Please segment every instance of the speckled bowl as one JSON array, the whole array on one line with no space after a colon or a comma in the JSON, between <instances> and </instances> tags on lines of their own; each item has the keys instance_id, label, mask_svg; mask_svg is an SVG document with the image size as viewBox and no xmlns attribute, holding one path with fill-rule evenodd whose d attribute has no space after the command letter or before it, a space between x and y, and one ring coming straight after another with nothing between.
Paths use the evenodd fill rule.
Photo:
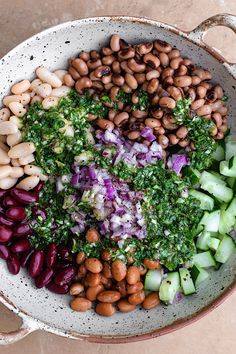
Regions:
<instances>
[{"instance_id":1,"label":"speckled bowl","mask_svg":"<svg viewBox=\"0 0 236 354\"><path fill-rule=\"evenodd\" d=\"M43 329L64 336L76 339L86 339L90 341L111 343L128 342L156 337L184 326L199 318L220 304L233 290L236 286L236 255L218 271L212 272L209 280L200 287L197 294L187 297L180 303L167 307L162 305L155 309L148 311L138 309L132 313L126 314L118 313L111 318L104 318L97 315L93 311L84 313L73 312L68 305L69 297L55 295L46 290L37 290L27 275L23 270L18 276L13 276L8 273L5 262L1 261L0 301L22 317L22 326L18 331L7 334L0 333L0 344L6 344L17 340L37 329ZM208 28L217 25L224 25L236 31L236 17L226 14L215 16L205 21L193 31L189 33L183 32L171 26L151 20L129 17L105 17L85 19L66 23L49 29L27 40L15 48L0 61L0 98L7 94L11 85L15 82L24 78L33 78L35 68L40 65L44 65L53 70L66 67L67 59L74 56L83 49L99 48L107 43L109 36L114 33L118 33L129 42L149 41L158 38L168 42L182 50L183 55L193 59L195 63L209 69L213 74L214 80L222 85L230 99L230 112L231 124L236 116L236 65L228 63L216 52L204 44L203 37Z\"/></svg>"}]
</instances>

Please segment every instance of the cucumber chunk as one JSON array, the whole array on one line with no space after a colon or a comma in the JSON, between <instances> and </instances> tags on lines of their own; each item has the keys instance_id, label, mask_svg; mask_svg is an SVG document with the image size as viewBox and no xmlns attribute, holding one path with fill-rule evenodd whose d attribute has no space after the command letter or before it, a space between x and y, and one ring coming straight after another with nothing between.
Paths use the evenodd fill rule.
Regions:
<instances>
[{"instance_id":1,"label":"cucumber chunk","mask_svg":"<svg viewBox=\"0 0 236 354\"><path fill-rule=\"evenodd\" d=\"M231 214L236 217L236 198L234 197L231 201L227 209L227 212Z\"/></svg>"},{"instance_id":2,"label":"cucumber chunk","mask_svg":"<svg viewBox=\"0 0 236 354\"><path fill-rule=\"evenodd\" d=\"M233 227L233 226L235 223L235 217L233 213L234 208L234 204L233 202L232 206L225 210L225 209L224 205L221 209L220 216L219 228L219 232L222 234L228 233Z\"/></svg>"},{"instance_id":3,"label":"cucumber chunk","mask_svg":"<svg viewBox=\"0 0 236 354\"><path fill-rule=\"evenodd\" d=\"M211 172L203 171L200 178L200 182L201 186L203 186L207 183L211 182L218 185L224 185L226 184L224 180L220 177Z\"/></svg>"},{"instance_id":4,"label":"cucumber chunk","mask_svg":"<svg viewBox=\"0 0 236 354\"><path fill-rule=\"evenodd\" d=\"M209 193L211 194L217 199L222 202L228 203L233 197L233 193L232 189L231 189L225 185L219 183L215 183L210 181L209 182L205 182L204 185L201 185L201 188L205 190Z\"/></svg>"},{"instance_id":5,"label":"cucumber chunk","mask_svg":"<svg viewBox=\"0 0 236 354\"><path fill-rule=\"evenodd\" d=\"M220 240L219 239L214 237L210 237L207 242L208 247L213 251L216 251L218 249L220 242Z\"/></svg>"},{"instance_id":6,"label":"cucumber chunk","mask_svg":"<svg viewBox=\"0 0 236 354\"><path fill-rule=\"evenodd\" d=\"M204 210L208 210L211 211L213 209L214 205L214 199L206 194L196 190L190 190L189 193L191 195L200 201L200 209Z\"/></svg>"},{"instance_id":7,"label":"cucumber chunk","mask_svg":"<svg viewBox=\"0 0 236 354\"><path fill-rule=\"evenodd\" d=\"M161 285L160 284L159 294L160 300L168 304L168 303L172 303L174 299L176 294L180 289L180 282L179 273L177 272L170 272L172 273L168 273L166 278L163 279Z\"/></svg>"},{"instance_id":8,"label":"cucumber chunk","mask_svg":"<svg viewBox=\"0 0 236 354\"><path fill-rule=\"evenodd\" d=\"M209 240L211 236L210 232L206 231L203 232L198 236L196 244L196 247L201 250L205 251L209 249L208 243L208 239Z\"/></svg>"},{"instance_id":9,"label":"cucumber chunk","mask_svg":"<svg viewBox=\"0 0 236 354\"><path fill-rule=\"evenodd\" d=\"M224 160L225 156L225 152L223 146L219 144L217 144L217 146L215 150L212 155L214 160L219 161L220 161Z\"/></svg>"},{"instance_id":10,"label":"cucumber chunk","mask_svg":"<svg viewBox=\"0 0 236 354\"><path fill-rule=\"evenodd\" d=\"M180 268L179 271L181 286L185 295L189 295L195 293L196 290L194 284L189 270L185 268Z\"/></svg>"},{"instance_id":11,"label":"cucumber chunk","mask_svg":"<svg viewBox=\"0 0 236 354\"><path fill-rule=\"evenodd\" d=\"M225 159L228 160L233 156L236 156L236 136L228 136L225 141Z\"/></svg>"},{"instance_id":12,"label":"cucumber chunk","mask_svg":"<svg viewBox=\"0 0 236 354\"><path fill-rule=\"evenodd\" d=\"M206 252L199 253L193 256L193 260L194 264L200 267L205 268L215 266L216 264L215 260L212 255L210 251L206 251Z\"/></svg>"},{"instance_id":13,"label":"cucumber chunk","mask_svg":"<svg viewBox=\"0 0 236 354\"><path fill-rule=\"evenodd\" d=\"M221 161L219 166L220 172L223 175L229 177L236 177L236 156L234 156L232 162L232 167L230 167L230 161L232 160L226 161Z\"/></svg>"},{"instance_id":14,"label":"cucumber chunk","mask_svg":"<svg viewBox=\"0 0 236 354\"><path fill-rule=\"evenodd\" d=\"M215 257L216 261L221 263L225 263L235 251L236 248L234 240L230 237L231 236L225 235L221 241L219 246L215 254Z\"/></svg>"},{"instance_id":15,"label":"cucumber chunk","mask_svg":"<svg viewBox=\"0 0 236 354\"><path fill-rule=\"evenodd\" d=\"M195 286L197 286L207 279L209 277L209 273L204 269L196 265L195 265L191 268L191 272L192 278L194 282Z\"/></svg>"},{"instance_id":16,"label":"cucumber chunk","mask_svg":"<svg viewBox=\"0 0 236 354\"><path fill-rule=\"evenodd\" d=\"M204 227L205 231L216 232L218 232L219 228L220 216L220 210L216 210L216 211L210 213L206 212L204 213L203 217L200 222L200 224L206 226Z\"/></svg>"},{"instance_id":17,"label":"cucumber chunk","mask_svg":"<svg viewBox=\"0 0 236 354\"><path fill-rule=\"evenodd\" d=\"M234 177L228 177L227 179L227 183L231 189L235 192L236 192L236 178Z\"/></svg>"},{"instance_id":18,"label":"cucumber chunk","mask_svg":"<svg viewBox=\"0 0 236 354\"><path fill-rule=\"evenodd\" d=\"M145 277L144 288L146 290L154 291L158 291L162 280L162 275L161 270L157 269L153 270L148 270Z\"/></svg>"}]
</instances>

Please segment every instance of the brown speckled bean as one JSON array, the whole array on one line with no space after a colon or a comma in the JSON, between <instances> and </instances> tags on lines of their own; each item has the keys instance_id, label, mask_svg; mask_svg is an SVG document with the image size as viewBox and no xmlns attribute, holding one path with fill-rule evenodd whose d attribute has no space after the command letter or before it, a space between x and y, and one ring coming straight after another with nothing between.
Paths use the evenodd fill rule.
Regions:
<instances>
[{"instance_id":1,"label":"brown speckled bean","mask_svg":"<svg viewBox=\"0 0 236 354\"><path fill-rule=\"evenodd\" d=\"M152 260L145 258L143 262L144 265L149 269L160 269L160 262L158 261Z\"/></svg>"},{"instance_id":2,"label":"brown speckled bean","mask_svg":"<svg viewBox=\"0 0 236 354\"><path fill-rule=\"evenodd\" d=\"M169 134L168 136L170 144L171 145L175 145L179 142L179 138L176 138L178 137L174 134Z\"/></svg>"},{"instance_id":3,"label":"brown speckled bean","mask_svg":"<svg viewBox=\"0 0 236 354\"><path fill-rule=\"evenodd\" d=\"M84 291L84 287L83 284L79 283L73 283L70 287L69 293L71 294L69 295L78 295Z\"/></svg>"},{"instance_id":4,"label":"brown speckled bean","mask_svg":"<svg viewBox=\"0 0 236 354\"><path fill-rule=\"evenodd\" d=\"M133 305L138 305L142 303L144 301L145 297L144 290L143 292L142 290L138 292L130 295L128 298L128 302Z\"/></svg>"},{"instance_id":5,"label":"brown speckled bean","mask_svg":"<svg viewBox=\"0 0 236 354\"><path fill-rule=\"evenodd\" d=\"M102 264L99 259L95 258L87 258L85 261L85 266L87 270L93 273L99 273L101 272L103 267Z\"/></svg>"},{"instance_id":6,"label":"brown speckled bean","mask_svg":"<svg viewBox=\"0 0 236 354\"><path fill-rule=\"evenodd\" d=\"M117 306L119 310L120 311L124 313L127 313L132 311L135 310L136 305L130 304L126 299L122 299L118 302Z\"/></svg>"},{"instance_id":7,"label":"brown speckled bean","mask_svg":"<svg viewBox=\"0 0 236 354\"><path fill-rule=\"evenodd\" d=\"M103 291L98 294L97 298L100 302L107 303L112 303L117 301L120 300L121 295L120 294L118 291L114 290L105 290L107 291Z\"/></svg>"},{"instance_id":8,"label":"brown speckled bean","mask_svg":"<svg viewBox=\"0 0 236 354\"><path fill-rule=\"evenodd\" d=\"M158 119L152 118L146 118L145 123L145 125L151 128L153 128L160 127L161 125L160 121Z\"/></svg>"},{"instance_id":9,"label":"brown speckled bean","mask_svg":"<svg viewBox=\"0 0 236 354\"><path fill-rule=\"evenodd\" d=\"M138 86L138 84L136 78L132 75L128 73L126 73L125 76L125 80L126 82L132 90L136 90Z\"/></svg>"},{"instance_id":10,"label":"brown speckled bean","mask_svg":"<svg viewBox=\"0 0 236 354\"><path fill-rule=\"evenodd\" d=\"M80 75L80 76L84 76L88 75L88 67L86 63L83 59L79 58L73 59L71 63L72 65Z\"/></svg>"},{"instance_id":11,"label":"brown speckled bean","mask_svg":"<svg viewBox=\"0 0 236 354\"><path fill-rule=\"evenodd\" d=\"M144 63L145 63L151 67L153 69L155 69L159 67L160 63L160 62L159 58L151 53L147 53L149 54L145 54L143 58Z\"/></svg>"},{"instance_id":12,"label":"brown speckled bean","mask_svg":"<svg viewBox=\"0 0 236 354\"><path fill-rule=\"evenodd\" d=\"M101 284L98 285L90 287L89 286L87 290L86 291L86 297L91 301L95 301L97 299L97 295L101 292L104 291L104 286Z\"/></svg>"},{"instance_id":13,"label":"brown speckled bean","mask_svg":"<svg viewBox=\"0 0 236 354\"><path fill-rule=\"evenodd\" d=\"M169 97L161 97L159 101L159 105L164 108L172 109L175 108L176 103L174 99Z\"/></svg>"},{"instance_id":14,"label":"brown speckled bean","mask_svg":"<svg viewBox=\"0 0 236 354\"><path fill-rule=\"evenodd\" d=\"M126 278L128 284L132 285L137 283L140 279L140 273L138 267L134 266L129 266L131 267L128 267Z\"/></svg>"},{"instance_id":15,"label":"brown speckled bean","mask_svg":"<svg viewBox=\"0 0 236 354\"><path fill-rule=\"evenodd\" d=\"M115 313L115 309L113 305L110 303L103 303L101 302L97 304L95 309L96 313L100 314L99 315L108 317L113 315Z\"/></svg>"},{"instance_id":16,"label":"brown speckled bean","mask_svg":"<svg viewBox=\"0 0 236 354\"><path fill-rule=\"evenodd\" d=\"M87 310L91 309L92 305L92 302L89 300L85 298L80 297L76 297L78 298L74 298L70 303L70 307L75 311L82 312L88 311Z\"/></svg>"},{"instance_id":17,"label":"brown speckled bean","mask_svg":"<svg viewBox=\"0 0 236 354\"><path fill-rule=\"evenodd\" d=\"M119 282L125 278L127 273L127 269L125 263L118 259L112 263L112 268L111 266L113 278L117 281Z\"/></svg>"},{"instance_id":18,"label":"brown speckled bean","mask_svg":"<svg viewBox=\"0 0 236 354\"><path fill-rule=\"evenodd\" d=\"M127 294L133 294L138 292L142 290L143 288L143 283L140 281L139 281L135 284L127 284L126 288L127 290Z\"/></svg>"},{"instance_id":19,"label":"brown speckled bean","mask_svg":"<svg viewBox=\"0 0 236 354\"><path fill-rule=\"evenodd\" d=\"M154 46L157 51L159 52L170 53L172 49L171 45L164 41L160 40L155 40L154 42Z\"/></svg>"},{"instance_id":20,"label":"brown speckled bean","mask_svg":"<svg viewBox=\"0 0 236 354\"><path fill-rule=\"evenodd\" d=\"M160 304L160 300L157 292L152 292L148 294L145 298L145 299L142 304L142 307L147 310L151 309L159 305Z\"/></svg>"}]
</instances>

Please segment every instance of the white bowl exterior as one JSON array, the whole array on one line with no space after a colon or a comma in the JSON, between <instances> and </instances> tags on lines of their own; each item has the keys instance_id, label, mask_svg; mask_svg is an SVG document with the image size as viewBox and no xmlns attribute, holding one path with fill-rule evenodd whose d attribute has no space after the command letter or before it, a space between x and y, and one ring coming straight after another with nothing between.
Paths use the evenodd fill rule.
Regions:
<instances>
[{"instance_id":1,"label":"white bowl exterior","mask_svg":"<svg viewBox=\"0 0 236 354\"><path fill-rule=\"evenodd\" d=\"M153 20L142 23L104 18L75 21L52 28L24 42L2 59L0 63L0 100L9 92L9 88L13 83L25 78L33 79L35 68L41 64L53 70L67 67L68 58L75 56L82 50L88 50L100 48L108 43L109 36L114 33L119 33L127 42L134 43L159 39L167 41L181 50L183 56L193 59L194 63L208 69L212 72L214 81L221 84L229 97L230 119L232 123L236 114L236 82L221 63L201 48L173 32L167 31L164 26L158 27ZM163 305L155 309L148 311L138 309L128 314L118 313L110 318L104 318L96 315L93 311L85 313L73 312L69 306L69 296L61 296L55 295L46 290L36 290L31 280L23 270L18 276L12 276L8 271L4 261L1 261L1 280L0 289L4 297L25 313L46 324L60 334L66 335L70 332L74 332L79 335L92 336L101 336L124 337L140 335L151 332L169 325L178 320L191 316L200 311L223 293L226 288L232 284L236 276L236 255L218 271L211 272L210 279L201 286L196 294L185 298L179 303L168 307Z\"/></svg>"}]
</instances>

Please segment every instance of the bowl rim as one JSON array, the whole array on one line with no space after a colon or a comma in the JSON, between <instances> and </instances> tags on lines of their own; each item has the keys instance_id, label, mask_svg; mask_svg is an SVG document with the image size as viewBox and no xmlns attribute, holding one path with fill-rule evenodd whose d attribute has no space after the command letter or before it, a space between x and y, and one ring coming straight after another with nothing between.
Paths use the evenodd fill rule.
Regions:
<instances>
[{"instance_id":1,"label":"bowl rim","mask_svg":"<svg viewBox=\"0 0 236 354\"><path fill-rule=\"evenodd\" d=\"M193 314L175 321L168 325L150 332L137 335L125 336L87 335L78 334L77 332L64 330L58 327L54 327L42 321L35 318L16 306L8 300L0 290L0 302L22 318L25 323L25 327L21 328L26 331L24 336L36 330L41 329L55 334L73 339L79 339L97 343L108 344L115 344L128 343L151 339L170 333L197 321L212 311L225 301L236 289L236 278L219 296L201 309ZM194 31L184 31L172 25L149 18L132 16L109 15L107 16L96 16L83 18L71 21L64 22L41 31L26 39L8 52L0 59L3 65L5 60L9 60L21 47L36 40L36 38L48 35L53 32L72 26L89 23L110 22L119 22L134 23L148 25L163 29L174 33L202 48L206 51L222 64L228 72L236 80L235 76L229 68L226 60L215 50L207 45L199 38L192 38L191 34Z\"/></svg>"}]
</instances>

